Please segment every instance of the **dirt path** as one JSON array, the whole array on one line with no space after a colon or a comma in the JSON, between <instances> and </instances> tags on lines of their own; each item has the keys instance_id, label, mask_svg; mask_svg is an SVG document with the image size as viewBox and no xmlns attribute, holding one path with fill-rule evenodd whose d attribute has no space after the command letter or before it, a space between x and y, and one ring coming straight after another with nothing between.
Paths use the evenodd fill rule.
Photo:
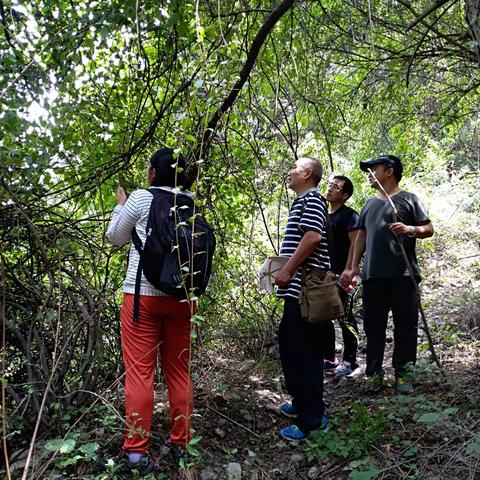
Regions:
<instances>
[{"instance_id":1,"label":"dirt path","mask_svg":"<svg viewBox=\"0 0 480 480\"><path fill-rule=\"evenodd\" d=\"M373 416L379 411L386 410L386 417L390 422L378 445L374 445L362 458L366 466L360 466L368 473L368 467L374 466L378 476L349 477L352 463L355 458L330 455L321 461L309 461L306 444L296 445L281 439L278 430L292 422L278 413L278 406L289 397L282 390L280 363L274 348L262 362L217 357L210 369L204 365L204 375L196 392L196 415L193 422L197 435L202 437L199 446L200 457L191 459L193 464L187 476L204 480L242 479L253 480L269 480L373 478L396 479L480 479L480 456L475 457L480 421L479 405L472 407L472 398L480 398L478 358L474 354L477 343L464 348L462 354L456 349L456 358L445 364L450 371L448 382L442 381L440 375L429 369L428 352L420 354L420 377L416 379L416 393L408 399L399 399L391 385L375 396L367 396L362 392L363 373L351 380L343 379L338 383L330 376L325 376L325 400L330 417L340 416L354 402L365 406L367 412ZM181 478L173 466L167 451L161 447L163 440L159 438L153 444L160 468L168 478ZM393 382L393 371L390 365L393 343L388 341L385 362L386 378ZM470 383L472 392L469 398L459 395ZM366 356L362 347L358 358L363 370ZM417 419L438 418L438 422L425 425ZM166 432L166 416L161 417L162 430ZM433 454L435 461L421 461ZM415 470L421 470L421 475L412 475ZM442 352L444 358L448 358L448 350ZM472 443L472 451L467 450ZM468 416L465 410L468 403Z\"/></svg>"}]
</instances>

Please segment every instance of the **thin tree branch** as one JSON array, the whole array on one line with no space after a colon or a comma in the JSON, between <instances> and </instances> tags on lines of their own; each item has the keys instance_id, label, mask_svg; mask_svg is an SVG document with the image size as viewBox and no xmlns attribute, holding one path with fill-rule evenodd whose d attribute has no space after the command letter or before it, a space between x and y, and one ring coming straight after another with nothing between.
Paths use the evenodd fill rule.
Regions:
<instances>
[{"instance_id":1,"label":"thin tree branch","mask_svg":"<svg viewBox=\"0 0 480 480\"><path fill-rule=\"evenodd\" d=\"M10 466L8 457L7 432L7 420L6 397L6 337L6 312L5 307L6 297L5 293L6 287L6 278L4 274L4 267L3 250L0 245L0 285L2 294L0 309L2 328L2 342L1 365L1 392L2 414L2 443L7 479L11 480Z\"/></svg>"},{"instance_id":2,"label":"thin tree branch","mask_svg":"<svg viewBox=\"0 0 480 480\"><path fill-rule=\"evenodd\" d=\"M429 6L427 7L408 25L406 30L407 32L413 28L419 23L423 21L425 18L451 0L437 0L437 1L433 3ZM454 1L455 4L457 0Z\"/></svg>"},{"instance_id":3,"label":"thin tree branch","mask_svg":"<svg viewBox=\"0 0 480 480\"><path fill-rule=\"evenodd\" d=\"M457 40L459 39L453 39L449 36L442 33L436 27L430 26L423 18L420 22L429 27L432 32L433 32L449 44L459 48L459 50L468 56L469 59L475 56L475 52L464 45ZM404 6L410 13L416 17L419 15L407 0L397 0L400 4Z\"/></svg>"},{"instance_id":4,"label":"thin tree branch","mask_svg":"<svg viewBox=\"0 0 480 480\"><path fill-rule=\"evenodd\" d=\"M0 23L2 26L4 33L6 39L11 48L14 48L11 38L11 35L9 30L7 24L4 5L3 0L0 0Z\"/></svg>"},{"instance_id":5,"label":"thin tree branch","mask_svg":"<svg viewBox=\"0 0 480 480\"><path fill-rule=\"evenodd\" d=\"M202 137L193 154L195 161L200 159L199 155L201 151L205 152L208 148L210 143L212 134L215 130L219 120L234 103L240 91L248 79L261 49L267 37L273 28L280 19L294 4L296 0L283 0L276 9L271 12L258 32L251 46L244 64L239 74L239 78L228 95L210 119L204 132Z\"/></svg>"},{"instance_id":6,"label":"thin tree branch","mask_svg":"<svg viewBox=\"0 0 480 480\"><path fill-rule=\"evenodd\" d=\"M430 25L427 25L427 27L421 38L415 48L412 54L407 67L406 83L407 88L409 85L410 73L412 65L417 53L428 34L432 30L434 26L443 16L448 10L447 8L439 14Z\"/></svg>"},{"instance_id":7,"label":"thin tree branch","mask_svg":"<svg viewBox=\"0 0 480 480\"><path fill-rule=\"evenodd\" d=\"M25 465L22 476L22 480L26 480L27 478L38 432L42 418L48 394L49 391L53 382L54 376L60 362L61 354L57 358L58 348L58 340L60 331L61 317L61 266L59 260L59 287L57 313L57 321L55 335L55 341L52 362L53 364L50 377L47 383L38 415L31 441Z\"/></svg>"}]
</instances>

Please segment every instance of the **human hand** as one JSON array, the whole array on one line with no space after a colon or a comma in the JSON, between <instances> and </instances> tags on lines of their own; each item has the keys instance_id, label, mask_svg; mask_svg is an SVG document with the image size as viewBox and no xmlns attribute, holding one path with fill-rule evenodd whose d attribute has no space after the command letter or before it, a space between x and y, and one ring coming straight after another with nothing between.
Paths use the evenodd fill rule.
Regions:
<instances>
[{"instance_id":1,"label":"human hand","mask_svg":"<svg viewBox=\"0 0 480 480\"><path fill-rule=\"evenodd\" d=\"M124 188L120 186L118 186L116 194L117 202L119 205L123 205L126 203L128 196Z\"/></svg>"},{"instance_id":2,"label":"human hand","mask_svg":"<svg viewBox=\"0 0 480 480\"><path fill-rule=\"evenodd\" d=\"M389 225L389 229L394 233L397 235L402 234L411 234L414 232L415 228L414 226L406 225L404 223L400 222L395 222L390 224Z\"/></svg>"},{"instance_id":3,"label":"human hand","mask_svg":"<svg viewBox=\"0 0 480 480\"><path fill-rule=\"evenodd\" d=\"M286 287L291 279L292 278L292 274L284 268L280 270L276 276L275 281L275 285L279 286L280 287Z\"/></svg>"},{"instance_id":4,"label":"human hand","mask_svg":"<svg viewBox=\"0 0 480 480\"><path fill-rule=\"evenodd\" d=\"M343 271L338 281L338 282L343 289L346 290L352 285L353 279L355 276L360 275L360 272L358 268L353 268L351 269L347 269Z\"/></svg>"}]
</instances>

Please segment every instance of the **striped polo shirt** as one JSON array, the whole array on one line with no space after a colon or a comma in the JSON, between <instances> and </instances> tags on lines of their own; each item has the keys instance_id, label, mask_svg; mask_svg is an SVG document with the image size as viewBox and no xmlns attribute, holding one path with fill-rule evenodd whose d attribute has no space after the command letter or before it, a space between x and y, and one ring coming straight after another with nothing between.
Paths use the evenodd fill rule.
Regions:
<instances>
[{"instance_id":1,"label":"striped polo shirt","mask_svg":"<svg viewBox=\"0 0 480 480\"><path fill-rule=\"evenodd\" d=\"M314 187L295 199L290 210L284 238L280 251L280 256L291 257L296 250L304 233L308 231L313 231L322 234L321 241L307 260L304 265L311 267L318 267L328 270L330 267L326 230L326 218L328 211L325 199L320 194ZM285 288L278 288L277 293L277 298L285 298L298 299L301 288L301 280L302 268L301 266Z\"/></svg>"},{"instance_id":2,"label":"striped polo shirt","mask_svg":"<svg viewBox=\"0 0 480 480\"><path fill-rule=\"evenodd\" d=\"M107 237L112 244L121 247L132 240L132 230L134 227L143 245L145 244L146 238L146 227L153 196L148 190L140 189L132 192L124 205L117 205L114 210L107 231ZM130 249L128 266L123 288L123 292L134 294L139 258L139 253L131 242ZM147 280L142 271L140 286L140 295L155 296L165 296L166 294L157 289ZM186 195L193 198L193 193L185 190L173 189L169 187L163 186L161 187L149 187L170 191L174 191L178 194Z\"/></svg>"}]
</instances>

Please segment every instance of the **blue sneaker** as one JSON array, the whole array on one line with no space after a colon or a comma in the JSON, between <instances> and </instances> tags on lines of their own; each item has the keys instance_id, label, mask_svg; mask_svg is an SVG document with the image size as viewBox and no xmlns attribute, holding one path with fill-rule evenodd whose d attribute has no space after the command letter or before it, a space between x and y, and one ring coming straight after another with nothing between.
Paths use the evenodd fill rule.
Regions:
<instances>
[{"instance_id":1,"label":"blue sneaker","mask_svg":"<svg viewBox=\"0 0 480 480\"><path fill-rule=\"evenodd\" d=\"M290 403L286 402L281 404L279 408L281 413L287 417L292 418L297 418L297 411L295 407Z\"/></svg>"},{"instance_id":2,"label":"blue sneaker","mask_svg":"<svg viewBox=\"0 0 480 480\"><path fill-rule=\"evenodd\" d=\"M298 442L303 440L308 436L300 430L298 426L294 425L291 425L281 429L280 433L283 438L287 440L294 441ZM329 430L329 423L328 418L325 414L322 419L322 424L317 428L325 432Z\"/></svg>"},{"instance_id":3,"label":"blue sneaker","mask_svg":"<svg viewBox=\"0 0 480 480\"><path fill-rule=\"evenodd\" d=\"M292 441L301 441L305 439L306 435L295 425L291 425L281 429L280 434L284 439Z\"/></svg>"},{"instance_id":4,"label":"blue sneaker","mask_svg":"<svg viewBox=\"0 0 480 480\"><path fill-rule=\"evenodd\" d=\"M335 374L334 378L337 380L344 377L352 378L353 376L361 372L359 365L355 364L351 364L350 362L344 361L337 366L335 370Z\"/></svg>"},{"instance_id":5,"label":"blue sneaker","mask_svg":"<svg viewBox=\"0 0 480 480\"><path fill-rule=\"evenodd\" d=\"M329 422L328 417L327 415L323 415L321 426L316 429L319 429L324 432L327 432L329 429Z\"/></svg>"}]
</instances>

